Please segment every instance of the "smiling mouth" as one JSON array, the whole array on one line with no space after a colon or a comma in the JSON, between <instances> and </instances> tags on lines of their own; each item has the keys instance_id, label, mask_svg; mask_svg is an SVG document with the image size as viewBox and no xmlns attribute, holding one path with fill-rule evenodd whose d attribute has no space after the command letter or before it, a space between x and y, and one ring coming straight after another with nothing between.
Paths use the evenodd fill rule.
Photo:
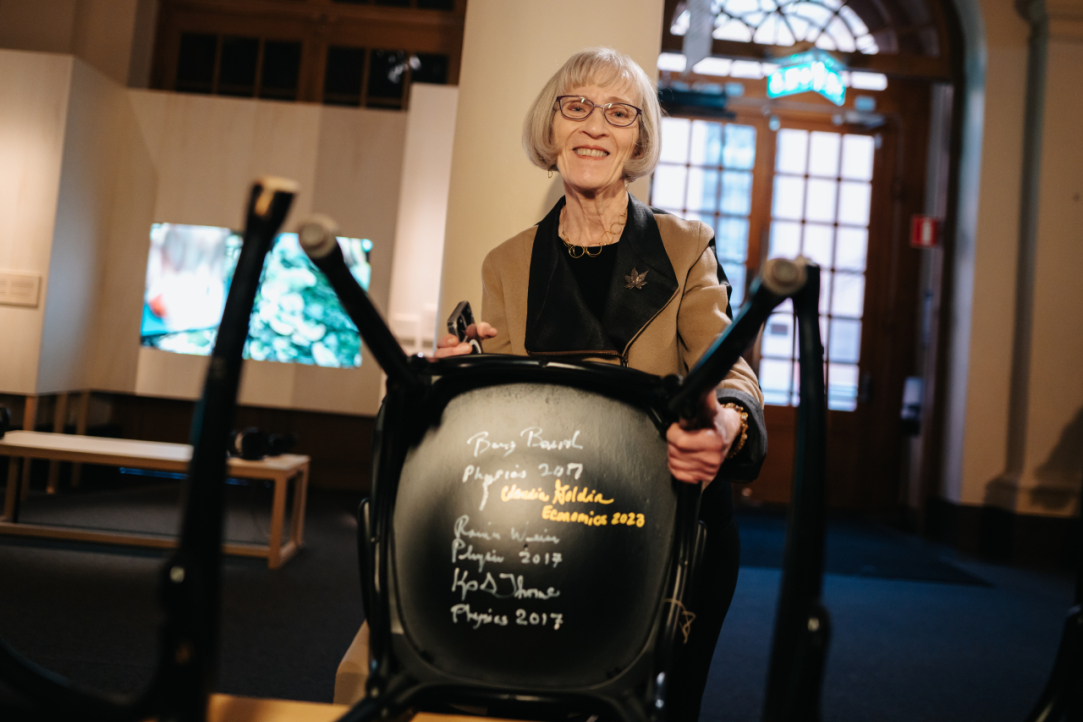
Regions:
<instances>
[{"instance_id":1,"label":"smiling mouth","mask_svg":"<svg viewBox=\"0 0 1083 722\"><path fill-rule=\"evenodd\" d=\"M575 153L581 157L606 157L610 154L603 150L586 148L576 148Z\"/></svg>"}]
</instances>

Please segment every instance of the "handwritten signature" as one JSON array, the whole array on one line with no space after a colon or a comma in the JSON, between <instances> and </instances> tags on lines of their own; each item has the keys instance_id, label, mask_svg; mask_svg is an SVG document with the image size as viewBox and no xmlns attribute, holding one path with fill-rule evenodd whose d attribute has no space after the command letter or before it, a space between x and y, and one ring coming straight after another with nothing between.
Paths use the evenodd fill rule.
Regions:
<instances>
[{"instance_id":1,"label":"handwritten signature","mask_svg":"<svg viewBox=\"0 0 1083 722\"><path fill-rule=\"evenodd\" d=\"M454 529L454 533L456 540L462 537L475 538L479 538L487 540L497 540L501 539L501 535L497 532L492 532L473 530L468 528L469 520L469 515L461 515L455 522Z\"/></svg>"},{"instance_id":2,"label":"handwritten signature","mask_svg":"<svg viewBox=\"0 0 1083 722\"><path fill-rule=\"evenodd\" d=\"M522 430L518 436L525 437L525 448L538 448L546 450L584 449L579 442L580 430L576 430L570 438L552 440L543 437L543 428L532 426ZM503 452L503 457L509 456L517 447L517 442L513 440L500 441L492 440L488 431L482 431L473 435L466 440L466 444L473 447L473 457L477 458L490 451Z\"/></svg>"},{"instance_id":3,"label":"handwritten signature","mask_svg":"<svg viewBox=\"0 0 1083 722\"><path fill-rule=\"evenodd\" d=\"M495 597L502 599L512 598L517 599L538 599L543 600L555 598L560 596L560 591L551 586L544 590L525 586L523 575L504 573L499 574L499 578L510 583L510 590L505 593L501 592L496 580L490 572L485 573L485 577L481 582L469 578L469 572L455 567L453 574L453 583L450 591L461 593L461 597L464 602L468 594L472 592L485 592Z\"/></svg>"},{"instance_id":4,"label":"handwritten signature","mask_svg":"<svg viewBox=\"0 0 1083 722\"><path fill-rule=\"evenodd\" d=\"M512 539L516 541L523 541L529 543L551 543L560 544L560 538L547 533L527 535L527 529L518 533L514 527L510 531Z\"/></svg>"}]
</instances>

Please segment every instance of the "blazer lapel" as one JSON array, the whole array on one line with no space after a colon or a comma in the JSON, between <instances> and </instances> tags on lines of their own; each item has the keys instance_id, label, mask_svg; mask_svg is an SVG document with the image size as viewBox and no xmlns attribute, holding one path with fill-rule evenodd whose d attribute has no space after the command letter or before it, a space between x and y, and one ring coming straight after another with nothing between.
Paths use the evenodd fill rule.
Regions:
<instances>
[{"instance_id":1,"label":"blazer lapel","mask_svg":"<svg viewBox=\"0 0 1083 722\"><path fill-rule=\"evenodd\" d=\"M638 334L671 300L679 286L676 276L660 235L652 210L629 194L628 217L618 248L606 306L604 325L612 342L623 353L627 346Z\"/></svg>"},{"instance_id":2,"label":"blazer lapel","mask_svg":"<svg viewBox=\"0 0 1083 722\"><path fill-rule=\"evenodd\" d=\"M606 333L601 321L587 309L576 281L568 265L569 259L558 237L559 215L565 203L563 197L539 224L533 243L528 284L527 324L524 344L528 354L563 353L583 353L588 356L590 351L608 351L610 355L620 352Z\"/></svg>"}]
</instances>

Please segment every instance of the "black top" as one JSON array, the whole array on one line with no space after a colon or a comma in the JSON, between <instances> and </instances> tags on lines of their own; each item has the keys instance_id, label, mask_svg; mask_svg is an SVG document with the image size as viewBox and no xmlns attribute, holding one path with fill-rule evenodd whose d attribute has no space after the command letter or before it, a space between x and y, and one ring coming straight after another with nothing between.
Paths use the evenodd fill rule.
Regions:
<instances>
[{"instance_id":1,"label":"black top","mask_svg":"<svg viewBox=\"0 0 1083 722\"><path fill-rule=\"evenodd\" d=\"M627 220L619 241L609 246L613 265L598 289L590 288L604 296L602 312L598 315L582 296L583 283L579 282L573 270L583 258L572 259L558 234L560 212L566 203L563 197L538 225L531 257L528 285L528 301L525 348L529 355L546 354L578 355L584 358L622 355L631 341L674 296L679 284L654 219L654 211L629 195ZM646 281L633 293L627 292L625 279L634 271Z\"/></svg>"},{"instance_id":2,"label":"black top","mask_svg":"<svg viewBox=\"0 0 1083 722\"><path fill-rule=\"evenodd\" d=\"M616 243L600 247L600 253L593 257L585 253L580 258L573 258L569 255L568 263L587 308L597 319L605 318L609 289L617 254ZM562 240L558 240L560 251L567 253L567 248ZM590 251L597 251L592 247Z\"/></svg>"}]
</instances>

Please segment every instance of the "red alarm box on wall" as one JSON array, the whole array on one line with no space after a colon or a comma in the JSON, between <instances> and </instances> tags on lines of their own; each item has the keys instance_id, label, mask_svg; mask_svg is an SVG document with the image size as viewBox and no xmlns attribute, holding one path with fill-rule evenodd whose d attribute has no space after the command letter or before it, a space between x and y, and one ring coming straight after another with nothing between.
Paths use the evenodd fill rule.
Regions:
<instances>
[{"instance_id":1,"label":"red alarm box on wall","mask_svg":"<svg viewBox=\"0 0 1083 722\"><path fill-rule=\"evenodd\" d=\"M914 215L912 217L910 241L911 246L917 248L935 248L940 245L939 230L940 223L938 219L930 216Z\"/></svg>"}]
</instances>

